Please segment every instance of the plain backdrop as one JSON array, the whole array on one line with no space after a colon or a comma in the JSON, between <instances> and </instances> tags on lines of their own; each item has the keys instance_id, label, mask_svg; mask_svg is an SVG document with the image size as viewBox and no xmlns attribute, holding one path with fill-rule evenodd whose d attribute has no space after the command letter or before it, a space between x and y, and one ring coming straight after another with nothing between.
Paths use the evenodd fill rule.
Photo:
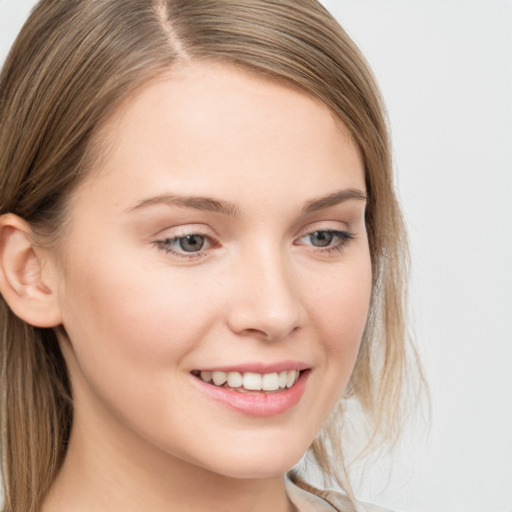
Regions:
<instances>
[{"instance_id":1,"label":"plain backdrop","mask_svg":"<svg viewBox=\"0 0 512 512\"><path fill-rule=\"evenodd\" d=\"M432 395L432 416L429 430L419 422L408 430L402 447L393 460L373 465L355 478L356 494L366 500L406 512L512 512L512 81L512 0L323 0L367 56L381 86L388 109L393 138L397 183L410 233L413 265L411 305L414 331L425 365ZM29 0L0 0L0 62L4 57L34 2Z\"/></svg>"}]
</instances>

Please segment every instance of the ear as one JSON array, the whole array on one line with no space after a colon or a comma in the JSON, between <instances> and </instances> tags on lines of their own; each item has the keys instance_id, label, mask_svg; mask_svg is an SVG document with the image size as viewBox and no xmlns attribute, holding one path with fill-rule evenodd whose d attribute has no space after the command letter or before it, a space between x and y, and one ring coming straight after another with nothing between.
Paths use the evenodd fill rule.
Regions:
<instances>
[{"instance_id":1,"label":"ear","mask_svg":"<svg viewBox=\"0 0 512 512\"><path fill-rule=\"evenodd\" d=\"M48 263L49 253L36 245L32 237L32 230L27 222L13 214L0 215L0 292L12 311L20 318L30 325L43 328L56 327L62 323L61 314L56 294L51 282L45 282L43 270Z\"/></svg>"}]
</instances>

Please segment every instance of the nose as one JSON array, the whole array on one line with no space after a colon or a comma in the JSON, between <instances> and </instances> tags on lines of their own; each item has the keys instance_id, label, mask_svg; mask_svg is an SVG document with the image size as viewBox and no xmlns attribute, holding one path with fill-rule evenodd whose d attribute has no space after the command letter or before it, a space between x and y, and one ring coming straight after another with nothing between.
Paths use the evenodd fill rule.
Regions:
<instances>
[{"instance_id":1,"label":"nose","mask_svg":"<svg viewBox=\"0 0 512 512\"><path fill-rule=\"evenodd\" d=\"M290 263L276 251L254 254L249 258L238 264L235 273L232 277L233 289L228 316L228 323L231 330L240 335L249 335L272 341L284 339L303 326L305 316L297 280Z\"/></svg>"}]
</instances>

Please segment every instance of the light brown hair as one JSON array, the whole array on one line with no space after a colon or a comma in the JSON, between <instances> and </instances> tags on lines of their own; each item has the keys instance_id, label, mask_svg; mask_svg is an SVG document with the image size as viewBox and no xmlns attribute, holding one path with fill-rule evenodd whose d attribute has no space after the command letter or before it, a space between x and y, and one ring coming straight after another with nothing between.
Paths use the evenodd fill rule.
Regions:
<instances>
[{"instance_id":1,"label":"light brown hair","mask_svg":"<svg viewBox=\"0 0 512 512\"><path fill-rule=\"evenodd\" d=\"M28 221L38 237L56 238L65 221L67 200L102 151L95 135L119 104L149 80L169 71L179 61L213 60L230 63L252 72L298 87L322 101L346 124L364 157L368 198L366 221L372 260L373 288L370 312L359 355L346 395L310 450L325 475L335 478L350 492L344 469L341 434L347 420L344 413L347 400L357 401L366 416L369 445L394 440L399 429L403 383L407 365L404 314L405 305L406 239L401 214L394 194L390 148L384 111L375 81L361 53L331 15L316 0L42 0L28 19L6 61L0 79L0 214L11 212ZM6 512L37 512L64 459L73 419L72 395L66 367L53 330L31 327L16 317L2 299L1 304L1 442Z\"/></svg>"}]
</instances>

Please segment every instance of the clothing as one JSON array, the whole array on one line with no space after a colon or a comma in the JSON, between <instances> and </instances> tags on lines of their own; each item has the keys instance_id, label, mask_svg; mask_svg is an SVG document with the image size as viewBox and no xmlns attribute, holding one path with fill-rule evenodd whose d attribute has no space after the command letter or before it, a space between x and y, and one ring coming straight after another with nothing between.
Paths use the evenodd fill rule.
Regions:
<instances>
[{"instance_id":1,"label":"clothing","mask_svg":"<svg viewBox=\"0 0 512 512\"><path fill-rule=\"evenodd\" d=\"M321 496L313 494L296 486L287 477L286 482L286 490L288 497L294 506L296 512L391 512L374 505L362 503L358 503L358 511L348 497L341 493L333 491L321 491Z\"/></svg>"}]
</instances>

